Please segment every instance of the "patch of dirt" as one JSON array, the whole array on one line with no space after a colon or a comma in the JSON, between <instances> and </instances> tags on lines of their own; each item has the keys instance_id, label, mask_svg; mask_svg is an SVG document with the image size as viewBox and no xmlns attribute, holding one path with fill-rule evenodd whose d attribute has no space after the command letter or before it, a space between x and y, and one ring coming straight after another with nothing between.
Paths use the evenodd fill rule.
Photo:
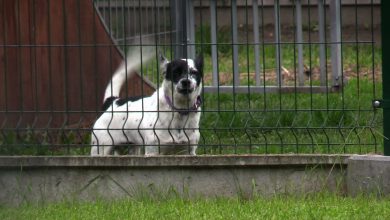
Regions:
<instances>
[{"instance_id":1,"label":"patch of dirt","mask_svg":"<svg viewBox=\"0 0 390 220\"><path fill-rule=\"evenodd\" d=\"M381 46L381 27L379 26L372 27L368 26L343 26L342 31L342 41L350 43L357 42L367 44L371 44L371 42L376 46ZM377 65L373 68L360 68L357 70L356 65L351 65L343 68L343 76L345 80L358 77L378 81L382 81L382 70L380 65ZM281 70L283 82L286 85L295 85L298 81L298 70L282 67ZM319 38L318 29L315 25L312 28L303 28L303 34L304 42L312 43L317 43ZM317 81L320 79L320 70L318 66L311 67L305 66L304 75L306 84L311 81ZM281 41L294 43L296 31L295 33L295 27L286 25L281 27ZM241 25L238 32L239 36L239 42L243 43L248 42L253 42L253 31L250 26L246 27ZM262 28L262 35L264 43L271 43L275 42L274 29L274 25L267 25ZM260 80L275 85L277 80L276 73L276 69L266 69L264 73L260 72ZM219 85L232 85L233 77L233 72L219 72ZM240 74L240 80L244 85L249 80L253 85L255 80L255 73L251 72L250 73L244 72ZM205 85L212 85L212 73L206 73L204 79ZM331 67L329 64L326 69L327 73L328 82L332 82L332 76ZM330 27L327 27L326 34L326 42L330 42Z\"/></svg>"},{"instance_id":2,"label":"patch of dirt","mask_svg":"<svg viewBox=\"0 0 390 220\"><path fill-rule=\"evenodd\" d=\"M349 80L352 78L362 78L379 82L382 80L381 72L381 68L374 68L374 70L366 68L359 69L359 72L357 72L355 67L349 67L343 69L343 76L345 80ZM283 67L281 71L283 82L286 85L295 85L295 83L298 83L298 71L294 71L294 69L287 69ZM320 81L320 67L314 67L310 69L306 67L304 71L304 76L306 84L312 81ZM264 73L260 73L260 79L262 82L266 82L270 84L277 84L277 75L275 69L267 69ZM233 79L233 72L219 72L219 85L232 85ZM240 82L245 85L247 85L248 80L254 84L255 80L255 72L249 72L251 73L244 72L246 73L240 73ZM212 73L206 73L204 79L205 85L212 85ZM328 83L331 83L332 79L332 72L327 73ZM329 65L327 68L329 71L331 67Z\"/></svg>"},{"instance_id":3,"label":"patch of dirt","mask_svg":"<svg viewBox=\"0 0 390 220\"><path fill-rule=\"evenodd\" d=\"M341 37L343 42L355 42L355 41L368 43L369 42L373 42L377 46L381 46L381 28L379 25L374 27L368 26L357 26L346 25L342 27L342 35ZM296 31L294 26L288 25L282 25L280 33L282 42L294 42L294 39L296 39ZM317 26L310 27L303 28L303 42L318 42L319 38L319 31ZM239 39L240 42L247 42L245 41L253 42L253 31L252 27L245 28L245 26L241 26L238 31ZM266 25L260 30L264 32L260 35L264 38L265 43L275 42L275 30L273 25ZM326 35L326 42L331 42L330 31L330 27L328 26L325 31Z\"/></svg>"}]
</instances>

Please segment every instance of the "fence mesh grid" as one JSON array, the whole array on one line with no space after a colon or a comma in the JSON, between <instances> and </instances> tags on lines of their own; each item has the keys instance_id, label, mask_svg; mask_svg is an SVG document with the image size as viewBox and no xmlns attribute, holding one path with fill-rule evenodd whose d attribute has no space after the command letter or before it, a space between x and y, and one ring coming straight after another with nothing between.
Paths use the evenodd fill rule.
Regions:
<instances>
[{"instance_id":1,"label":"fence mesh grid","mask_svg":"<svg viewBox=\"0 0 390 220\"><path fill-rule=\"evenodd\" d=\"M382 111L373 107L373 101L382 98L380 14L380 2L373 0L343 0L339 1L309 0L287 1L283 0L267 1L232 0L228 1L204 0L145 0L42 0L16 1L0 0L0 155L79 155L90 153L92 125L101 113L104 90L116 69L124 59L126 52L137 46L154 48L155 58L151 63L143 63L139 74L126 83L122 92L122 97L147 96L160 86L163 79L157 60L160 52L170 59L187 57L194 58L201 53L204 58L204 69L201 119L199 129L200 133L197 154L257 154L288 153L383 153ZM126 144L124 154L135 146Z\"/></svg>"}]
</instances>

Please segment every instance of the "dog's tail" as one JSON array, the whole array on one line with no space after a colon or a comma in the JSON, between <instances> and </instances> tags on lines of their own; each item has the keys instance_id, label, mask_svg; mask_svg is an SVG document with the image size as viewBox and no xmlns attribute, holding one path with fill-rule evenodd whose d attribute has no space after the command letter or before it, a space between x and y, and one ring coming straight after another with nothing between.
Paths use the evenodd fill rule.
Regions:
<instances>
[{"instance_id":1,"label":"dog's tail","mask_svg":"<svg viewBox=\"0 0 390 220\"><path fill-rule=\"evenodd\" d=\"M127 79L137 71L138 71L142 64L149 62L154 56L153 50L152 48L144 47L143 48L137 47L132 50L127 54L126 61L124 61L114 73L112 78L106 88L103 102L104 101L111 97L119 97L120 92L121 88L125 83Z\"/></svg>"}]
</instances>

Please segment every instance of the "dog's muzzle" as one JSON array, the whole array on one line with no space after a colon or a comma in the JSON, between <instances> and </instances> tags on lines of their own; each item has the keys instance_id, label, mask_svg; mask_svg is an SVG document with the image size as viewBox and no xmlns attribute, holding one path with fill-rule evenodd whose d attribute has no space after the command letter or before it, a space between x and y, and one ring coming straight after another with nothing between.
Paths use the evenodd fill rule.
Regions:
<instances>
[{"instance_id":1,"label":"dog's muzzle","mask_svg":"<svg viewBox=\"0 0 390 220\"><path fill-rule=\"evenodd\" d=\"M178 82L178 92L184 95L187 95L193 92L195 88L195 87L191 80L187 79L183 79Z\"/></svg>"}]
</instances>

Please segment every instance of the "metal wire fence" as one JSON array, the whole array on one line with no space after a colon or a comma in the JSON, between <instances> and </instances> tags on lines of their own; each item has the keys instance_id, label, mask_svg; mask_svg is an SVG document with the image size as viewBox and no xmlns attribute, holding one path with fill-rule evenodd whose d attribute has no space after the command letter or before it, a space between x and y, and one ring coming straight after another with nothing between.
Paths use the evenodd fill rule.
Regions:
<instances>
[{"instance_id":1,"label":"metal wire fence","mask_svg":"<svg viewBox=\"0 0 390 220\"><path fill-rule=\"evenodd\" d=\"M28 154L37 155L90 154L91 128L97 117L102 114L101 106L105 87L127 52L135 46L155 48L156 61L159 52L170 58L195 58L198 53L204 56L204 68L201 119L199 128L200 138L196 154L260 154L283 153L383 153L382 111L373 107L373 101L382 98L381 59L380 2L375 0L336 0L332 1L316 0L276 1L260 0L256 1L242 0L219 1L213 0L145 0L46 0L14 1L0 0L0 82L0 154L7 155ZM122 93L123 97L146 96L161 86L162 78L157 61L143 64L140 73L128 81ZM124 144L125 152L130 152L134 145Z\"/></svg>"}]
</instances>

